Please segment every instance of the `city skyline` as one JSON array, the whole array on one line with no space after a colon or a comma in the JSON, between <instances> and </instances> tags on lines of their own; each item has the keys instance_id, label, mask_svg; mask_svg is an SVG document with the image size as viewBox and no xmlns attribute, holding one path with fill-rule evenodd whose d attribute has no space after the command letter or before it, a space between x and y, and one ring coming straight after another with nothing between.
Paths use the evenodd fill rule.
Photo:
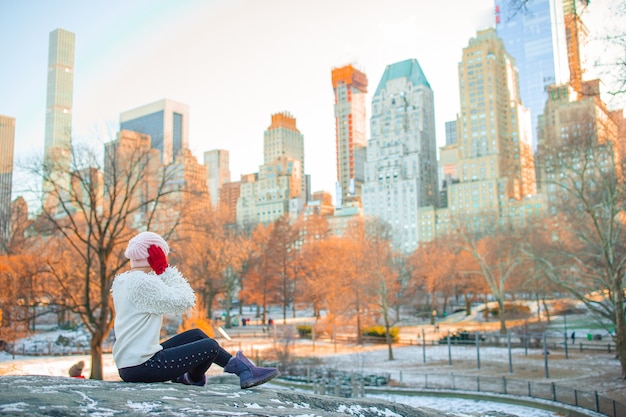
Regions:
<instances>
[{"instance_id":1,"label":"city skyline","mask_svg":"<svg viewBox=\"0 0 626 417\"><path fill-rule=\"evenodd\" d=\"M49 33L59 27L76 33L76 53L73 118L73 139L94 144L111 140L119 128L120 113L157 100L170 99L188 105L190 110L189 148L201 163L203 152L222 148L230 152L232 180L237 181L241 175L256 172L262 163L263 135L271 114L286 111L296 118L305 142L306 174L311 175L312 191L325 190L334 194L336 149L331 72L333 68L353 63L375 85L389 63L417 58L428 74L435 96L435 116L438 146L445 144L444 123L455 118L459 105L457 66L461 59L463 45L480 29L494 26L494 0L468 2L457 0L444 4L422 1L394 0L383 4L378 1L297 3L275 0L261 5L250 1L225 2L221 1L176 3L172 1L94 4L67 0L65 9L46 2L4 3L0 4L0 39L11 42L3 48L8 64L0 70L0 113L16 118L16 159L43 150L45 123L46 63ZM369 91L367 101L368 139L372 95ZM32 3L36 4L41 13L32 14ZM19 187L14 187L14 198L21 193Z\"/></svg>"}]
</instances>

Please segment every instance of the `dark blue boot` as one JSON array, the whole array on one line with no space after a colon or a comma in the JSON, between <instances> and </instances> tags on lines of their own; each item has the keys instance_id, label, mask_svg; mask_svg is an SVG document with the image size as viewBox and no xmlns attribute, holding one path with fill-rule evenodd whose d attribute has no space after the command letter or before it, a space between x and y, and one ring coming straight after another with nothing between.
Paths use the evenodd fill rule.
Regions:
<instances>
[{"instance_id":1,"label":"dark blue boot","mask_svg":"<svg viewBox=\"0 0 626 417\"><path fill-rule=\"evenodd\" d=\"M264 383L279 375L280 373L278 369L274 368L257 367L247 358L245 356L242 351L238 351L235 357L232 357L228 363L224 368L225 372L236 374L240 377L240 386L242 389L256 386Z\"/></svg>"},{"instance_id":2,"label":"dark blue boot","mask_svg":"<svg viewBox=\"0 0 626 417\"><path fill-rule=\"evenodd\" d=\"M203 375L201 380L199 381L193 381L190 377L188 372L187 372L182 375L176 378L173 382L180 383L187 385L204 386L206 383L206 377L207 376Z\"/></svg>"}]
</instances>

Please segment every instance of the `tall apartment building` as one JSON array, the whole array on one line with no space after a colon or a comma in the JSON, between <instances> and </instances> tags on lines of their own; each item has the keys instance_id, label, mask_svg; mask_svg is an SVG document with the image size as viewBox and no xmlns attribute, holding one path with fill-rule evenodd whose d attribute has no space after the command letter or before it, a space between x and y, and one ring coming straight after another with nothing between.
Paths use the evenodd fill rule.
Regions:
<instances>
[{"instance_id":1,"label":"tall apartment building","mask_svg":"<svg viewBox=\"0 0 626 417\"><path fill-rule=\"evenodd\" d=\"M48 66L44 152L45 170L50 179L45 179L43 184L44 196L43 206L46 210L54 211L59 199L54 189L60 189L67 190L69 186L71 165L73 88L74 76L75 46L75 33L59 28L51 32L49 36Z\"/></svg>"},{"instance_id":2,"label":"tall apartment building","mask_svg":"<svg viewBox=\"0 0 626 417\"><path fill-rule=\"evenodd\" d=\"M337 190L336 205L339 207L353 199L360 199L364 177L364 158L366 154L365 150L367 145L366 130L366 97L368 81L366 75L351 65L333 69L331 74L335 101L334 108L336 132L337 178L338 185Z\"/></svg>"},{"instance_id":3,"label":"tall apartment building","mask_svg":"<svg viewBox=\"0 0 626 417\"><path fill-rule=\"evenodd\" d=\"M120 130L128 130L151 135L151 146L161 152L162 163L166 165L173 162L181 149L188 148L189 116L188 106L168 99L164 99L124 112L120 116Z\"/></svg>"},{"instance_id":4,"label":"tall apartment building","mask_svg":"<svg viewBox=\"0 0 626 417\"><path fill-rule=\"evenodd\" d=\"M264 133L264 164L260 166L257 174L250 174L242 178L236 213L237 223L243 226L251 226L259 223L268 224L285 215L296 216L303 207L306 201L309 187L307 178L304 174L304 145L303 136L296 127L296 119L288 113L284 112L271 115L272 123Z\"/></svg>"},{"instance_id":5,"label":"tall apartment building","mask_svg":"<svg viewBox=\"0 0 626 417\"><path fill-rule=\"evenodd\" d=\"M496 28L498 36L503 40L506 50L515 60L519 75L519 80L521 99L525 106L530 109L532 126L533 142L533 149L537 147L537 136L538 116L542 113L547 96L546 92L549 85L564 83L569 77L567 38L563 4L571 0L534 0L526 3L527 11L520 11L508 0L495 0Z\"/></svg>"},{"instance_id":6,"label":"tall apartment building","mask_svg":"<svg viewBox=\"0 0 626 417\"><path fill-rule=\"evenodd\" d=\"M298 204L301 194L302 175L299 160L287 157L277 157L271 163L260 165L258 174L254 177L248 176L246 182L242 182L240 189L240 195L237 201L237 223L244 227L259 224L269 224L286 215L297 215ZM292 207L295 201L296 207Z\"/></svg>"},{"instance_id":7,"label":"tall apartment building","mask_svg":"<svg viewBox=\"0 0 626 417\"><path fill-rule=\"evenodd\" d=\"M300 165L301 182L299 198L305 203L308 191L306 183L305 170L304 138L296 126L296 118L287 112L273 114L271 117L271 124L264 133L264 164L272 164L277 157L286 157L299 161Z\"/></svg>"},{"instance_id":8,"label":"tall apartment building","mask_svg":"<svg viewBox=\"0 0 626 417\"><path fill-rule=\"evenodd\" d=\"M135 213L135 217L130 220L134 227L141 227L146 220L150 207L142 204L155 196L159 185L159 173L162 167L160 151L152 148L150 135L127 130L122 130L117 133L116 139L105 144L104 175L104 180L108 187L115 190L116 195L120 195L130 188L134 190L133 195L127 197L132 199L132 205L141 207L140 211Z\"/></svg>"},{"instance_id":9,"label":"tall apartment building","mask_svg":"<svg viewBox=\"0 0 626 417\"><path fill-rule=\"evenodd\" d=\"M167 197L168 202L173 206L178 206L183 211L190 215L202 215L208 213L211 204L207 182L207 168L204 164L200 164L197 159L188 148L183 148L177 155L173 163L162 168L170 171L166 184L166 188L174 190L184 190L184 192L176 192Z\"/></svg>"},{"instance_id":10,"label":"tall apartment building","mask_svg":"<svg viewBox=\"0 0 626 417\"><path fill-rule=\"evenodd\" d=\"M612 167L619 173L623 170L623 148L626 138L620 127L625 125L622 110L610 111L600 97L600 80L582 81L581 86L582 96L570 83L550 86L548 91L549 97L539 124L539 141L537 156L539 186L541 191L546 197L550 214L556 214L562 201L562 190L558 183L563 181L566 185L569 181L582 179L584 172L579 159L581 154L592 157L597 166ZM595 173L587 163L589 171L584 174L589 180Z\"/></svg>"},{"instance_id":11,"label":"tall apartment building","mask_svg":"<svg viewBox=\"0 0 626 417\"><path fill-rule=\"evenodd\" d=\"M229 224L235 224L237 219L236 216L236 212L237 202L239 198L241 190L241 186L244 181L243 179L239 181L234 181L228 182L223 184L221 189L220 194L219 204L222 209L226 211L226 219ZM242 174L242 178L246 177Z\"/></svg>"},{"instance_id":12,"label":"tall apartment building","mask_svg":"<svg viewBox=\"0 0 626 417\"><path fill-rule=\"evenodd\" d=\"M363 191L363 215L377 217L387 222L393 227L394 243L397 248L408 252L417 247L419 240L417 222L418 207L431 205L436 207L438 202L434 94L417 60L410 59L387 66L372 99L371 136L368 142Z\"/></svg>"},{"instance_id":13,"label":"tall apartment building","mask_svg":"<svg viewBox=\"0 0 626 417\"><path fill-rule=\"evenodd\" d=\"M479 31L463 50L462 59L458 67L460 91L460 112L457 127L458 150L450 149L449 159L457 152L456 175L458 180L447 185L447 209L424 208L420 210L420 241L428 241L445 234L459 223L477 230L483 230L491 225L508 218L515 223L543 210L542 202L535 199L536 191L535 172L530 129L531 124L528 110L522 105L514 59L506 51L502 41L493 28ZM454 161L446 161L452 165Z\"/></svg>"},{"instance_id":14,"label":"tall apartment building","mask_svg":"<svg viewBox=\"0 0 626 417\"><path fill-rule=\"evenodd\" d=\"M11 211L12 193L12 184L14 149L15 135L15 118L7 116L0 115L0 253L5 252L10 236Z\"/></svg>"},{"instance_id":15,"label":"tall apartment building","mask_svg":"<svg viewBox=\"0 0 626 417\"><path fill-rule=\"evenodd\" d=\"M216 149L204 153L204 164L207 168L207 183L212 205L214 207L218 206L220 202L220 195L223 185L230 182L231 173L229 167L229 152L226 150Z\"/></svg>"}]
</instances>

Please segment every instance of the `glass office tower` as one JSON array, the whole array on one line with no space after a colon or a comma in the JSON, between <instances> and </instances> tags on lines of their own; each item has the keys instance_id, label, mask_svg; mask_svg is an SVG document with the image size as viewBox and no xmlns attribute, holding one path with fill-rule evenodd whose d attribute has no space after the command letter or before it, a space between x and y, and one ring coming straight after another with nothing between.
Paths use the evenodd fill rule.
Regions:
<instances>
[{"instance_id":1,"label":"glass office tower","mask_svg":"<svg viewBox=\"0 0 626 417\"><path fill-rule=\"evenodd\" d=\"M495 17L497 35L503 40L506 50L514 59L519 75L519 85L522 103L530 109L532 126L533 148L537 148L537 118L543 111L547 96L546 90L549 85L567 82L569 76L566 37L564 21L563 4L562 0L530 0L527 4L527 10L517 10L511 7L510 0L495 0Z\"/></svg>"}]
</instances>

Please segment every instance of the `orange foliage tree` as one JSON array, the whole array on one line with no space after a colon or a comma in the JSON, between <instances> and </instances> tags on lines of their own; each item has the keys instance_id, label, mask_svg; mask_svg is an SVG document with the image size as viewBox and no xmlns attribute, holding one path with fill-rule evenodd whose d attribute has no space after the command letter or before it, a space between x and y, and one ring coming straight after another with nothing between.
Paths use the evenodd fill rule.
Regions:
<instances>
[{"instance_id":1,"label":"orange foliage tree","mask_svg":"<svg viewBox=\"0 0 626 417\"><path fill-rule=\"evenodd\" d=\"M244 302L251 303L256 303L261 312L256 313L262 315L263 324L267 319L268 309L270 304L279 302L277 295L279 292L280 283L272 268L270 260L267 255L270 250L269 247L270 238L274 225L265 226L260 224L253 231L250 238L250 248L245 261L246 265L245 275L242 282L241 298Z\"/></svg>"},{"instance_id":2,"label":"orange foliage tree","mask_svg":"<svg viewBox=\"0 0 626 417\"><path fill-rule=\"evenodd\" d=\"M289 304L294 303L297 276L298 262L298 252L300 244L300 238L298 228L290 223L287 216L282 216L274 222L267 244L265 255L268 261L267 266L269 274L275 276L275 283L272 287L277 293L270 298L278 300L282 307L283 321L286 324L287 310Z\"/></svg>"},{"instance_id":3,"label":"orange foliage tree","mask_svg":"<svg viewBox=\"0 0 626 417\"><path fill-rule=\"evenodd\" d=\"M231 327L230 310L231 302L239 285L238 277L240 273L246 252L245 237L237 228L227 222L227 214L222 210L203 209L200 213L191 213L183 218L181 226L175 233L178 249L173 251L172 260L178 264L184 271L194 289L199 295L199 309L210 319L213 315L213 309L216 305L218 299L221 295L227 314L226 326Z\"/></svg>"}]
</instances>

